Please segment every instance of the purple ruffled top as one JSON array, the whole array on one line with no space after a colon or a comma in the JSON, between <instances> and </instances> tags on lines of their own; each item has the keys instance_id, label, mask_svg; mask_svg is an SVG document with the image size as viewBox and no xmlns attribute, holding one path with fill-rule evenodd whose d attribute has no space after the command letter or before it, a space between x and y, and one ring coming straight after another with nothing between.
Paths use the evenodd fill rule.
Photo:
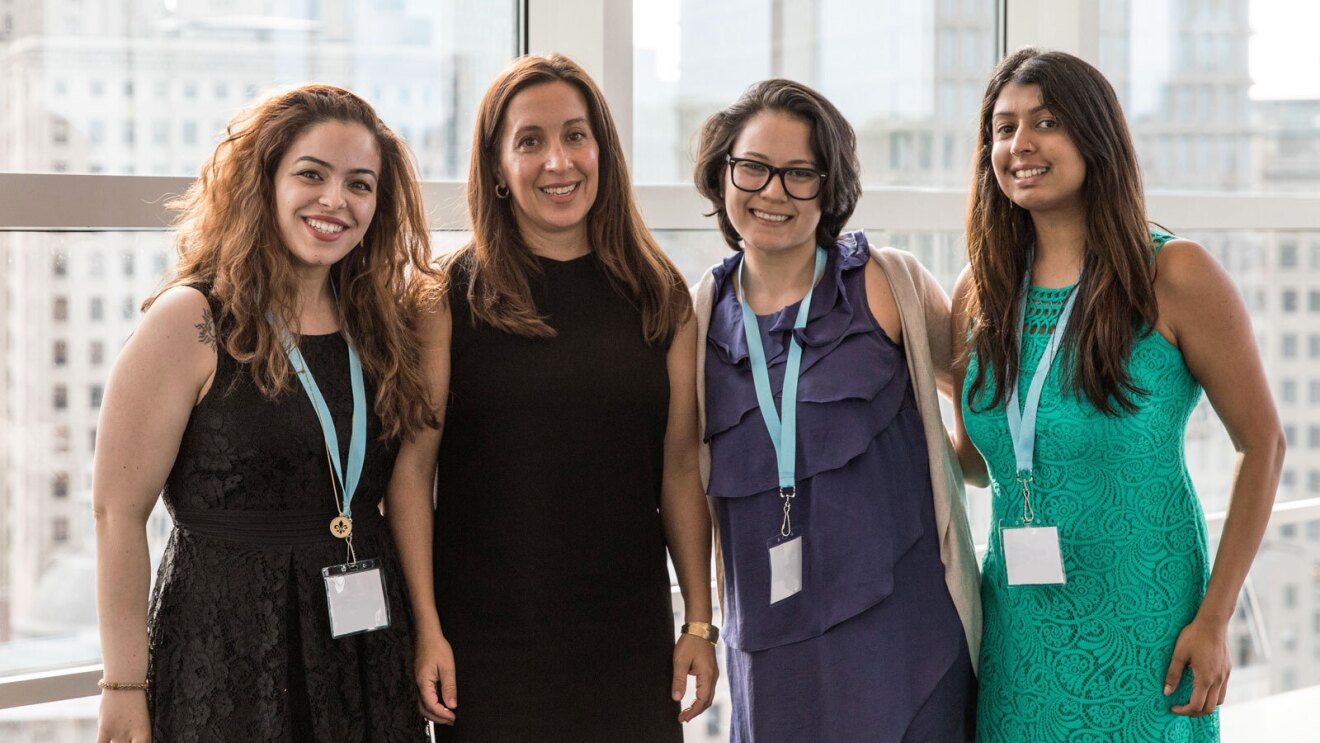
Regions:
<instances>
[{"instance_id":1,"label":"purple ruffled top","mask_svg":"<svg viewBox=\"0 0 1320 743\"><path fill-rule=\"evenodd\" d=\"M769 604L769 543L778 534L782 517L774 450L758 407L734 280L741 253L732 255L714 269L716 291L707 343L707 427L703 435L711 445L712 465L708 491L716 500L725 566L724 637L733 648L754 651L811 638L881 602L893 592L894 565L925 535L934 540L933 510L924 435L903 352L874 320L866 301L864 266L869 258L867 239L861 232L846 234L830 251L824 275L814 291L805 329L793 331L798 303L758 319L777 407L780 403L789 334L795 332L803 351L798 397L797 495L792 508L794 532L803 536L803 591L773 605Z\"/></svg>"}]
</instances>

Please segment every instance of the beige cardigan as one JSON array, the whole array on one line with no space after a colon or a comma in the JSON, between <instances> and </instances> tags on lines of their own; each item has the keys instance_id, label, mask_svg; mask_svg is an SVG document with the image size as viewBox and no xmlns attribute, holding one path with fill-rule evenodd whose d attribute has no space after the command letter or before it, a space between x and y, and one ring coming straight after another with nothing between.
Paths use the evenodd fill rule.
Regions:
<instances>
[{"instance_id":1,"label":"beige cardigan","mask_svg":"<svg viewBox=\"0 0 1320 743\"><path fill-rule=\"evenodd\" d=\"M948 590L962 621L974 670L978 667L982 624L978 566L966 514L962 472L940 414L935 368L948 368L952 358L948 298L933 277L908 253L891 248L871 248L871 255L885 273L899 310L907 362L924 429L929 458L935 519ZM692 292L695 306L698 337L697 360L697 385L700 430L704 433L706 425L704 369L709 323L714 301L714 277L709 270ZM722 556L714 500L708 498L715 535L717 586L722 602L723 586ZM710 448L703 440L700 453L700 469L703 487L708 487L710 471Z\"/></svg>"}]
</instances>

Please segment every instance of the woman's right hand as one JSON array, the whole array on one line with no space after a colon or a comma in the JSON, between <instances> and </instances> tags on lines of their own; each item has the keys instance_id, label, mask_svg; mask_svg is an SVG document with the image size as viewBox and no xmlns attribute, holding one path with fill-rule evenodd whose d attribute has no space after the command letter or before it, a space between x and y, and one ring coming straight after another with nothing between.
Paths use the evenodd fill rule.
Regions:
<instances>
[{"instance_id":1,"label":"woman's right hand","mask_svg":"<svg viewBox=\"0 0 1320 743\"><path fill-rule=\"evenodd\" d=\"M102 692L97 743L151 743L151 733L145 693L137 690L111 690Z\"/></svg>"},{"instance_id":2,"label":"woman's right hand","mask_svg":"<svg viewBox=\"0 0 1320 743\"><path fill-rule=\"evenodd\" d=\"M415 679L418 689L420 710L425 718L435 723L453 725L456 718L454 711L457 705L455 666L451 646L441 634L433 639L418 639L415 660Z\"/></svg>"}]
</instances>

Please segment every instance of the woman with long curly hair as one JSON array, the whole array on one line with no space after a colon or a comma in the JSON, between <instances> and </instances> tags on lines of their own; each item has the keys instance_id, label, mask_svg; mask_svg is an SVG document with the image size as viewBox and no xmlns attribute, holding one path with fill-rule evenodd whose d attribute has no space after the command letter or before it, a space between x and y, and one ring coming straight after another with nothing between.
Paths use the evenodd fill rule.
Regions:
<instances>
[{"instance_id":1,"label":"woman with long curly hair","mask_svg":"<svg viewBox=\"0 0 1320 743\"><path fill-rule=\"evenodd\" d=\"M392 538L380 510L400 439L433 423L405 297L405 273L428 274L429 234L408 148L362 99L343 89L314 84L273 96L240 113L188 192L177 200L179 264L174 279L144 304L145 316L114 364L101 413L92 493L97 520L98 602L104 661L100 741L323 740L418 740L424 724L411 700L411 621ZM148 603L148 555L144 524L161 492L175 523Z\"/></svg>"},{"instance_id":2,"label":"woman with long curly hair","mask_svg":"<svg viewBox=\"0 0 1320 743\"><path fill-rule=\"evenodd\" d=\"M981 741L1218 741L1217 705L1224 701L1229 671L1227 624L1268 520L1282 462L1283 438L1245 308L1228 275L1201 246L1148 223L1135 153L1116 95L1096 68L1068 54L1026 48L999 63L984 94L967 236L970 265L958 282L953 301L958 452L968 481L992 485L992 528L983 567L984 635L977 734ZM1228 516L1212 572L1204 517L1182 453L1186 424L1204 389L1239 451Z\"/></svg>"},{"instance_id":3,"label":"woman with long curly hair","mask_svg":"<svg viewBox=\"0 0 1320 743\"><path fill-rule=\"evenodd\" d=\"M709 520L698 477L693 314L681 276L645 229L633 200L623 151L603 96L581 67L563 56L519 58L491 84L478 111L468 184L474 239L443 262L446 283L429 294L431 311L422 319L423 353L433 399L442 406L442 427L425 430L401 449L390 499L411 530L398 538L417 623L417 680L423 709L447 741L681 741L680 724L710 706L716 673L709 582ZM689 624L675 643L665 549L672 557ZM678 707L690 673L696 676L696 701L684 711Z\"/></svg>"}]
</instances>

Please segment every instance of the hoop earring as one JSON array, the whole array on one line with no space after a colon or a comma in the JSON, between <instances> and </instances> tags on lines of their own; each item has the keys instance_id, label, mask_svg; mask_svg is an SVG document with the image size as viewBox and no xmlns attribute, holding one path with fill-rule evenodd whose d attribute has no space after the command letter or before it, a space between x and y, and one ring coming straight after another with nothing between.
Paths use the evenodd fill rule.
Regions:
<instances>
[{"instance_id":1,"label":"hoop earring","mask_svg":"<svg viewBox=\"0 0 1320 743\"><path fill-rule=\"evenodd\" d=\"M507 199L510 195L510 190L506 185L497 183L495 187L495 194L498 199Z\"/></svg>"}]
</instances>

